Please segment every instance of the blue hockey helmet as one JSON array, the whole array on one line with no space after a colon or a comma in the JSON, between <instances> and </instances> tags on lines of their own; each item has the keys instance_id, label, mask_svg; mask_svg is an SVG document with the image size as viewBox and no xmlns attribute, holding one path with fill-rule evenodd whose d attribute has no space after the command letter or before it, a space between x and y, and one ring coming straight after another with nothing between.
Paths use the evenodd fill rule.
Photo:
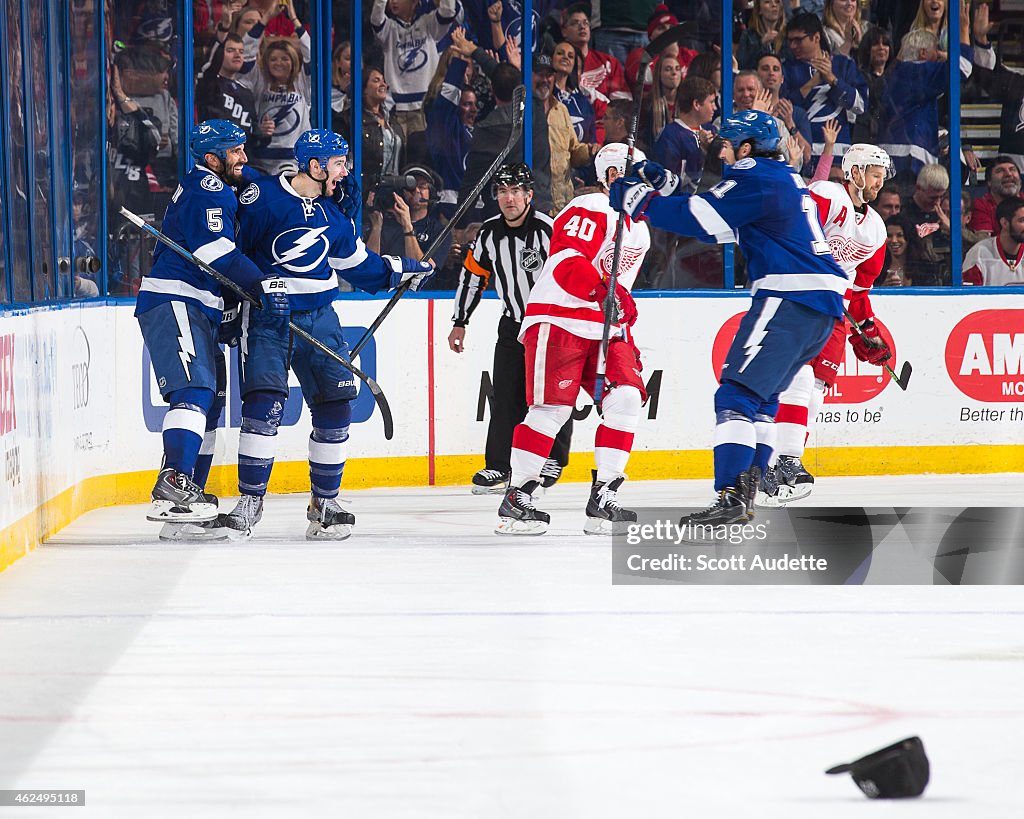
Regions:
<instances>
[{"instance_id":1,"label":"blue hockey helmet","mask_svg":"<svg viewBox=\"0 0 1024 819\"><path fill-rule=\"evenodd\" d=\"M310 160L316 159L322 167L326 166L328 159L334 156L347 156L349 151L348 143L342 136L332 131L323 129L312 129L304 132L297 140L294 147L294 154L300 171L308 172Z\"/></svg>"},{"instance_id":2,"label":"blue hockey helmet","mask_svg":"<svg viewBox=\"0 0 1024 819\"><path fill-rule=\"evenodd\" d=\"M220 119L211 119L200 123L192 128L189 138L189 150L194 160L198 163L203 163L206 153L212 153L224 162L227 150L245 144L247 136L244 130L234 122Z\"/></svg>"},{"instance_id":3,"label":"blue hockey helmet","mask_svg":"<svg viewBox=\"0 0 1024 819\"><path fill-rule=\"evenodd\" d=\"M752 140L755 150L764 151L776 151L781 138L776 119L771 115L761 111L749 110L734 114L724 119L719 136L730 142L735 150L745 141Z\"/></svg>"}]
</instances>

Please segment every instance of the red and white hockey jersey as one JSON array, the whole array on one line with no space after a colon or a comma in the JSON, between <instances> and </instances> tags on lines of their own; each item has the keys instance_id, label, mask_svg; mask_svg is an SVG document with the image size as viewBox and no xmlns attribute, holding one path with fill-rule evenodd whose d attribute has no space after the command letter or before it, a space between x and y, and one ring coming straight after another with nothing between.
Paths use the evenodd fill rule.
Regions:
<instances>
[{"instance_id":1,"label":"red and white hockey jersey","mask_svg":"<svg viewBox=\"0 0 1024 819\"><path fill-rule=\"evenodd\" d=\"M1008 258L999 244L998 235L977 242L968 252L963 263L963 284L993 286L1016 285L1024 284L1024 244L1019 248L1015 258Z\"/></svg>"},{"instance_id":2,"label":"red and white hockey jersey","mask_svg":"<svg viewBox=\"0 0 1024 819\"><path fill-rule=\"evenodd\" d=\"M818 215L827 241L836 261L848 276L851 286L845 295L850 301L850 311L859 322L874 316L867 295L884 264L887 234L883 218L873 209L867 206L863 214L857 211L844 184L817 180L809 185L809 191L818 208Z\"/></svg>"},{"instance_id":3,"label":"red and white hockey jersey","mask_svg":"<svg viewBox=\"0 0 1024 819\"><path fill-rule=\"evenodd\" d=\"M531 326L541 323L554 324L582 338L601 339L604 319L602 305L590 299L596 285L609 277L612 266L616 225L619 214L610 207L607 193L590 193L575 198L556 216L551 238L548 258L531 291L521 328L520 340ZM650 246L650 233L647 224L624 217L625 221L617 282L630 291Z\"/></svg>"}]
</instances>

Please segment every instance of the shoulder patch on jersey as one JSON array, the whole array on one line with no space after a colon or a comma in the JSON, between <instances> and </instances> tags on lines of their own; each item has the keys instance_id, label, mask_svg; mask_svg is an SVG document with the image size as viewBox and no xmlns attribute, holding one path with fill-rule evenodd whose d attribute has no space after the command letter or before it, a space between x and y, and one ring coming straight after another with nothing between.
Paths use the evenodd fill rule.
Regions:
<instances>
[{"instance_id":1,"label":"shoulder patch on jersey","mask_svg":"<svg viewBox=\"0 0 1024 819\"><path fill-rule=\"evenodd\" d=\"M743 170L755 167L756 163L754 158L749 157L738 160L730 167L735 170Z\"/></svg>"},{"instance_id":2,"label":"shoulder patch on jersey","mask_svg":"<svg viewBox=\"0 0 1024 819\"><path fill-rule=\"evenodd\" d=\"M255 184L251 184L240 194L239 199L240 203L244 205L250 205L258 199L260 195L260 188Z\"/></svg>"},{"instance_id":3,"label":"shoulder patch on jersey","mask_svg":"<svg viewBox=\"0 0 1024 819\"><path fill-rule=\"evenodd\" d=\"M224 184L220 178L211 174L209 175L204 175L200 182L201 187L209 191L214 192L222 190L224 188Z\"/></svg>"}]
</instances>

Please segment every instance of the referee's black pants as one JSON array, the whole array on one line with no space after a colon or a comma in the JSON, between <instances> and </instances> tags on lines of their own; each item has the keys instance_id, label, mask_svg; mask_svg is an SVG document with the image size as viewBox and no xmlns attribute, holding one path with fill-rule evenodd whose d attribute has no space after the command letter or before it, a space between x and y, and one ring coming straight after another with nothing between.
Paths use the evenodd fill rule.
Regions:
<instances>
[{"instance_id":1,"label":"referee's black pants","mask_svg":"<svg viewBox=\"0 0 1024 819\"><path fill-rule=\"evenodd\" d=\"M525 417L528 409L526 398L525 348L518 340L521 324L502 314L499 324L492 371L493 397L485 451L485 468L511 472L510 457L514 429ZM555 440L549 457L555 460L563 467L567 465L571 442L572 422L571 417L560 430Z\"/></svg>"}]
</instances>

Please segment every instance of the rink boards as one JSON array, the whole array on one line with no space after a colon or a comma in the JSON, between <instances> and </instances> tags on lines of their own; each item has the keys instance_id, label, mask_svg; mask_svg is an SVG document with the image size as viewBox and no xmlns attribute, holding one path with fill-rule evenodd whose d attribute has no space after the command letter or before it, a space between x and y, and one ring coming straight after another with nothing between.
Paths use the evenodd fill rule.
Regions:
<instances>
[{"instance_id":1,"label":"rink boards","mask_svg":"<svg viewBox=\"0 0 1024 819\"><path fill-rule=\"evenodd\" d=\"M160 426L165 412L130 304L91 303L0 315L0 569L87 509L146 500L160 459ZM1024 472L1024 295L979 293L975 295L875 295L874 304L894 345L898 365L910 360L915 368L906 394L879 368L857 361L848 349L833 396L829 395L809 444L807 461L817 475ZM363 354L360 364L385 390L396 422L393 440L385 440L379 414L365 389L355 404L346 487L466 483L482 463L491 363L500 303L485 298L467 330L465 354L449 351L451 301L405 298ZM714 392L717 372L748 299L735 294L707 297L653 297L639 299L640 317L635 332L651 397L637 434L629 471L633 479L701 478L710 474ZM306 456L310 418L294 381L280 434L272 491L308 491ZM229 358L229 394L210 489L232 496L241 406L233 375L238 359ZM588 479L596 416L581 393L568 479ZM348 338L357 338L384 304L379 299L336 302Z\"/></svg>"}]
</instances>

